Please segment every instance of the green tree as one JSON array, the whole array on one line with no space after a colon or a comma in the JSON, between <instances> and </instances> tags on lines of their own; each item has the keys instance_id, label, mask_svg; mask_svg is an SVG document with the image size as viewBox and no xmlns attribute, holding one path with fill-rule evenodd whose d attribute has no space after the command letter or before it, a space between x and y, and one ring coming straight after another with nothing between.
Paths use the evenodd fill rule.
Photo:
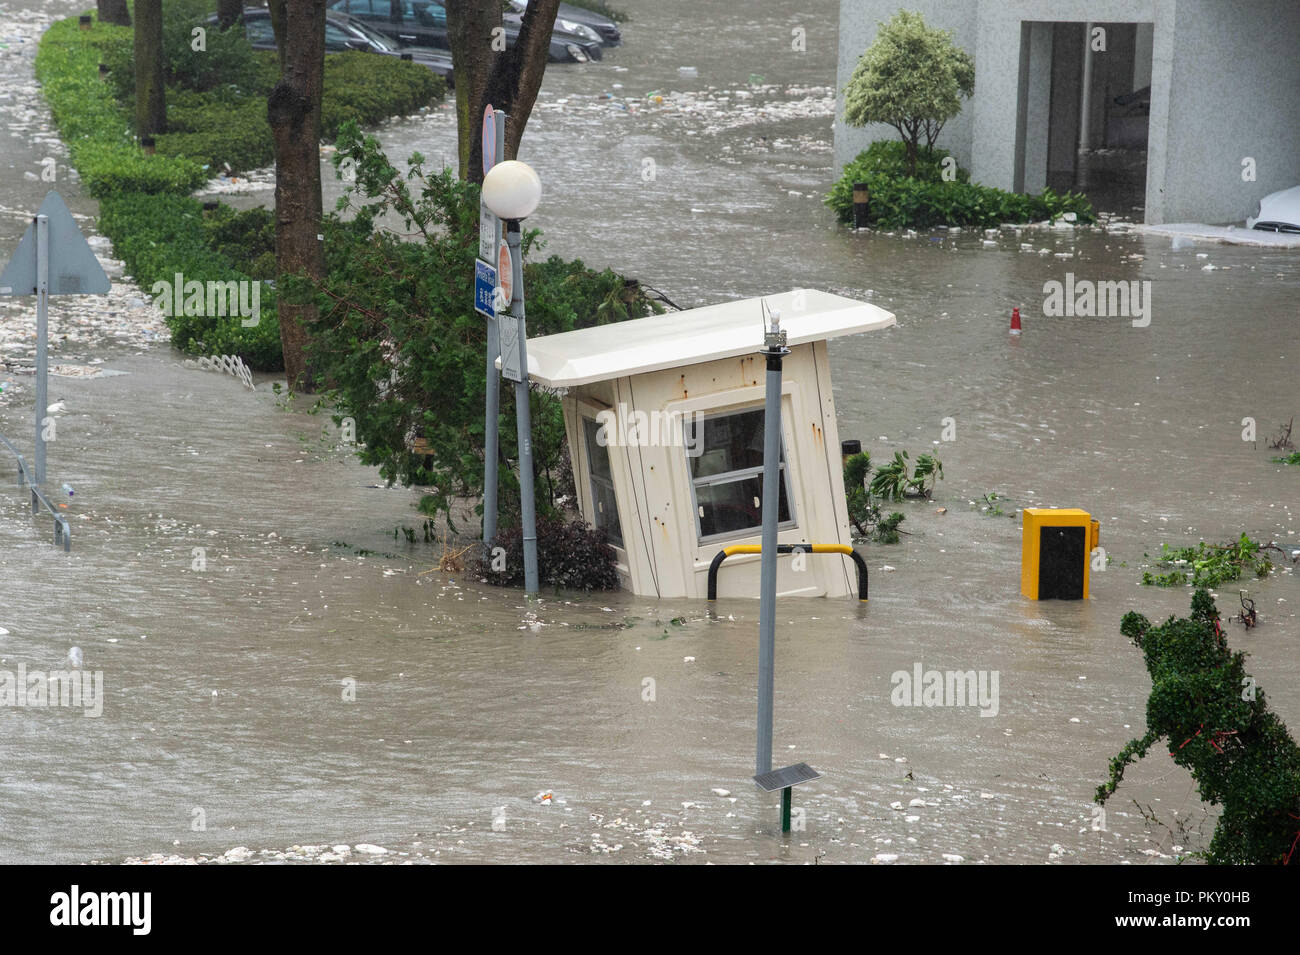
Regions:
<instances>
[{"instance_id":1,"label":"green tree","mask_svg":"<svg viewBox=\"0 0 1300 955\"><path fill-rule=\"evenodd\" d=\"M136 101L135 106L136 131L139 136L152 136L165 130L166 114L164 92L163 21L161 0L139 0L135 5L134 52Z\"/></svg>"},{"instance_id":2,"label":"green tree","mask_svg":"<svg viewBox=\"0 0 1300 955\"><path fill-rule=\"evenodd\" d=\"M272 0L269 7L280 63L280 78L268 97L268 120L274 136L276 166L275 189L277 266L280 274L302 274L319 281L325 277L325 256L321 241L322 201L319 152L323 87L326 0ZM305 363L309 327L317 317L315 302L288 301L282 296L277 304L286 377L291 388L310 392L314 383Z\"/></svg>"},{"instance_id":3,"label":"green tree","mask_svg":"<svg viewBox=\"0 0 1300 955\"><path fill-rule=\"evenodd\" d=\"M453 59L458 127L458 153L460 178L480 184L483 179L480 128L485 105L506 111L509 117L505 140L505 158L514 159L542 81L549 55L550 39L561 0L532 0L526 7L515 44L507 46L502 28L503 5L497 0L460 0L447 4L448 39Z\"/></svg>"},{"instance_id":4,"label":"green tree","mask_svg":"<svg viewBox=\"0 0 1300 955\"><path fill-rule=\"evenodd\" d=\"M1228 648L1218 611L1208 591L1199 588L1192 598L1189 618L1171 618L1157 626L1136 611L1124 614L1120 630L1142 651L1152 684L1146 710L1147 734L1128 743L1111 761L1109 777L1098 789L1094 801L1103 805L1117 790L1129 766L1164 740L1173 762L1191 772L1203 800L1222 809L1209 847L1200 854L1211 864L1288 864L1300 843L1300 751L1283 722L1267 706L1263 689L1245 671L1245 654Z\"/></svg>"},{"instance_id":5,"label":"green tree","mask_svg":"<svg viewBox=\"0 0 1300 955\"><path fill-rule=\"evenodd\" d=\"M962 98L974 94L974 59L954 44L951 32L927 27L921 14L902 10L881 26L874 41L860 59L844 91L846 123L857 127L879 122L894 127L906 145L909 175L915 172L921 137L931 150L945 123L960 111Z\"/></svg>"}]
</instances>

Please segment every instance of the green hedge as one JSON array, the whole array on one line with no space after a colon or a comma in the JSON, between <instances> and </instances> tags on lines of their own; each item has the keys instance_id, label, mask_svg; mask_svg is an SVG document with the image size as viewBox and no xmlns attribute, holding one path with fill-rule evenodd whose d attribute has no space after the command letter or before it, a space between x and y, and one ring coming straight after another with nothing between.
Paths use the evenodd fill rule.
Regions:
<instances>
[{"instance_id":1,"label":"green hedge","mask_svg":"<svg viewBox=\"0 0 1300 955\"><path fill-rule=\"evenodd\" d=\"M189 192L201 185L206 177L201 164L185 159L160 155L148 156L133 142L127 110L113 98L111 85L98 80L98 68L103 52L120 43L122 35L131 36L128 28L94 23L90 31L80 31L75 17L54 23L42 38L35 62L36 73L61 135L68 146L72 166L77 169L88 191L98 198L123 193Z\"/></svg>"},{"instance_id":2,"label":"green hedge","mask_svg":"<svg viewBox=\"0 0 1300 955\"><path fill-rule=\"evenodd\" d=\"M1085 196L1074 193L1058 194L1049 189L1036 197L969 183L969 172L949 162L955 177L951 181L943 179L944 160L951 157L947 150L921 148L915 176L907 175L906 145L896 140L875 142L844 167L843 175L831 188L825 200L843 223L852 221L853 183L865 182L870 189L869 223L884 229L924 229L938 225L990 227L1006 222L1019 223L1055 219L1068 212L1075 213L1079 222L1088 223L1097 221L1091 205Z\"/></svg>"},{"instance_id":3,"label":"green hedge","mask_svg":"<svg viewBox=\"0 0 1300 955\"><path fill-rule=\"evenodd\" d=\"M266 95L279 77L274 53L253 51L240 32L210 29L204 54L190 48L190 26L207 11L207 0L179 0L165 9L164 44L168 130L156 137L157 155L145 155L133 137L134 63L132 29L95 22L89 31L80 30L75 17L54 23L41 39L35 69L64 142L87 190L101 201L100 228L146 295L156 281L171 281L177 272L187 280L239 281L275 279L274 218L265 208L238 214L224 205L207 214L190 193L227 166L235 173L274 163L273 137L267 118ZM326 56L322 116L323 136L332 140L345 122L373 124L388 116L413 112L439 101L446 93L445 81L422 65L360 51ZM278 370L282 365L274 291L263 284L259 324L244 328L239 316L167 316L174 346L191 354L237 354L254 370ZM99 63L109 66L108 82L99 80Z\"/></svg>"},{"instance_id":4,"label":"green hedge","mask_svg":"<svg viewBox=\"0 0 1300 955\"><path fill-rule=\"evenodd\" d=\"M171 283L178 272L187 282L263 280L274 277L274 255L267 256L268 236L273 251L273 214L261 208L239 214L225 205L205 214L201 202L188 196L140 193L111 196L101 200L100 229L113 240L115 251L139 286L150 296L155 282ZM264 284L261 289L259 322L245 328L239 315L205 316L168 315L174 345L185 352L204 355L223 354L239 355L253 370L268 371L282 368L280 335L273 288ZM245 263L245 268L236 268L235 262Z\"/></svg>"}]
</instances>

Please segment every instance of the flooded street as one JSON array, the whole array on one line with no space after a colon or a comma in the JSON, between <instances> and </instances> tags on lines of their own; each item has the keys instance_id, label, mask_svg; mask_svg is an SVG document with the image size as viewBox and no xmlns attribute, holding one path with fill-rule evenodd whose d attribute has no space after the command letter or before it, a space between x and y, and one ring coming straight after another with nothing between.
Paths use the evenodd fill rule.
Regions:
<instances>
[{"instance_id":1,"label":"flooded street","mask_svg":"<svg viewBox=\"0 0 1300 955\"><path fill-rule=\"evenodd\" d=\"M0 669L56 670L74 645L105 682L102 717L58 707L0 711L0 863L113 861L159 853L210 857L239 846L293 860L292 846L374 845L339 859L466 862L861 862L1158 863L1207 844L1213 829L1189 775L1160 751L1133 767L1096 832L1090 799L1122 745L1143 733L1149 677L1118 622L1132 608L1155 620L1187 612L1191 590L1140 587L1145 552L1242 534L1300 549L1300 469L1270 464L1264 439L1300 410L1300 252L1212 244L1173 250L1169 239L1105 229L999 231L992 249L978 231L854 235L820 201L836 175L831 148L838 3L810 0L795 14L783 4L620 0L632 18L602 63L551 67L519 153L542 175L544 251L635 276L685 307L807 286L870 301L897 314L899 327L830 343L841 438L859 438L877 461L939 445L945 417L956 421L934 502L906 502L903 544L865 546L872 600L783 600L777 625L775 762L808 762L825 776L796 791L807 829L782 839L776 805L752 786L758 601L653 601L623 593L524 598L461 575L433 572L442 546L395 540L394 527L418 525L418 490L378 488L377 472L356 464L327 415L222 374L187 367L134 287L51 305L51 362L126 373L51 378L49 398L65 402L49 452L50 485L71 484L72 553L51 547L48 520L32 520L26 492L0 488ZM7 258L45 192L40 159L59 156L59 189L79 216L96 210L70 179L30 69L42 17L79 13L87 3L0 2L1 248ZM1091 601L1034 603L1020 597L1020 506L1084 507L1095 515L1111 567L1093 575ZM1282 563L1269 581L1246 581L1262 624L1227 631L1283 721L1300 728L1300 589L1296 564ZM1151 325L1133 328L1129 318L1046 318L1043 282L1150 280ZM997 715L969 707L893 707L890 674L925 669L999 671ZM377 131L393 159L455 157L454 112L447 106ZM31 448L32 377L0 368L0 435ZM33 321L33 298L0 306L3 355L30 364L18 323ZM1010 500L1000 517L972 503L993 492ZM1224 617L1238 609L1235 582L1218 593ZM1011 307L1022 307L1024 336L1007 336ZM1258 447L1241 440L1245 417L1258 421ZM271 201L266 191L230 200L243 207ZM796 27L806 30L807 53L789 50Z\"/></svg>"}]
</instances>

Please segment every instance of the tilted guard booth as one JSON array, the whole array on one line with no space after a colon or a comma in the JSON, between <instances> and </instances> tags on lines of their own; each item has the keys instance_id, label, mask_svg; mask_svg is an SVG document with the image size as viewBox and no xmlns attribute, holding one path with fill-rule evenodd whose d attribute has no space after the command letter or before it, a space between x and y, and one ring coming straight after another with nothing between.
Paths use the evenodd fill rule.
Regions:
<instances>
[{"instance_id":1,"label":"tilted guard booth","mask_svg":"<svg viewBox=\"0 0 1300 955\"><path fill-rule=\"evenodd\" d=\"M757 353L763 342L762 301L779 310L791 352L784 362L780 544L852 545L826 342L829 338L892 327L896 316L874 305L816 290L794 291L535 338L527 341L530 380L563 392L565 424L581 513L588 522L605 529L616 551L623 587L643 596L706 598L710 563L724 546L759 543L765 365ZM848 556L804 556L795 570L794 558L782 556L777 591L782 596L845 596L858 594L858 573ZM719 572L719 597L758 597L760 555L748 554L732 557Z\"/></svg>"}]
</instances>

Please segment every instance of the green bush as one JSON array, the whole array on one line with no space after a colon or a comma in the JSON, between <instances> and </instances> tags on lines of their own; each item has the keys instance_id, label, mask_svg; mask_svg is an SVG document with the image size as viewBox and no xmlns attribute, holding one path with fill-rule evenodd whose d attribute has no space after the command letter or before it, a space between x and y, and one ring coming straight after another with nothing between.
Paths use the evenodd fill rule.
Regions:
<instances>
[{"instance_id":1,"label":"green bush","mask_svg":"<svg viewBox=\"0 0 1300 955\"><path fill-rule=\"evenodd\" d=\"M203 184L207 176L199 164L185 158L146 155L136 144L103 142L82 140L70 148L71 158L90 194L98 198L125 194L188 193Z\"/></svg>"},{"instance_id":2,"label":"green bush","mask_svg":"<svg viewBox=\"0 0 1300 955\"><path fill-rule=\"evenodd\" d=\"M181 0L165 6L164 41L167 75L168 131L157 137L157 155L145 155L133 138L134 64L131 28L95 23L90 31L81 31L74 17L54 23L41 39L35 69L72 160L89 192L101 200L100 228L146 294L157 281L171 282L177 272L189 281L234 281L275 278L273 215L263 209L239 214L222 205L208 215L189 194L227 164L236 172L273 163L274 150L264 97L279 77L275 54L251 51L241 31L208 29L206 52L192 51L189 32L208 10L206 0ZM348 53L326 57L323 124L330 137L346 121L373 123L389 115L414 111L437 101L447 91L443 80L421 65L366 53ZM263 285L259 323L245 328L239 316L167 316L174 346L191 354L237 354L254 370L278 370L282 365L274 289ZM327 236L345 235L348 229L337 222L326 224ZM109 82L97 78L101 61L109 67Z\"/></svg>"},{"instance_id":3,"label":"green bush","mask_svg":"<svg viewBox=\"0 0 1300 955\"><path fill-rule=\"evenodd\" d=\"M1204 588L1193 595L1190 617L1154 625L1142 615L1131 611L1123 616L1120 631L1142 651L1152 684L1146 710L1147 734L1128 743L1110 763L1108 780L1096 791L1095 801L1103 805L1121 784L1127 765L1145 756L1161 739L1166 741L1172 761L1190 771L1203 801L1223 807L1209 847L1199 854L1212 864L1287 864L1300 841L1300 751L1283 722L1267 707L1263 691L1244 670L1245 654L1229 650L1219 622L1219 611Z\"/></svg>"},{"instance_id":4,"label":"green bush","mask_svg":"<svg viewBox=\"0 0 1300 955\"><path fill-rule=\"evenodd\" d=\"M274 161L274 144L267 114L265 99L255 96L241 96L213 91L202 93L186 90L170 90L168 94L168 131L156 137L158 152L170 156L182 157L207 166L209 176L218 175L227 163L234 172L271 165Z\"/></svg>"},{"instance_id":5,"label":"green bush","mask_svg":"<svg viewBox=\"0 0 1300 955\"><path fill-rule=\"evenodd\" d=\"M486 324L472 309L478 218L478 187L459 181L451 171L425 172L422 157L412 156L410 174L397 171L374 140L349 124L340 134L337 161L354 163L356 182L341 202L356 213L348 223L331 218L326 231L327 282L322 290L287 282L283 294L315 295L321 317L313 331L312 360L323 381L331 384L339 414L354 417L362 462L377 466L387 480L433 488L422 505L426 513L448 513L455 497L479 497L482 486L484 363ZM544 335L656 311L637 285L609 271L599 272L553 257L537 264L526 260L539 246L535 231L523 235L530 335ZM562 487L565 439L560 403L546 394L530 392L539 513L549 511L555 488ZM501 453L505 461L517 460L512 388L501 388ZM502 526L519 487L510 467L501 468ZM420 237L416 242L373 225L385 214L402 223L400 232ZM433 452L416 454L410 447L414 438L422 437Z\"/></svg>"},{"instance_id":6,"label":"green bush","mask_svg":"<svg viewBox=\"0 0 1300 955\"><path fill-rule=\"evenodd\" d=\"M536 522L539 582L546 586L571 590L611 590L619 587L615 552L609 544L604 531L578 521L567 521L556 515L545 515ZM493 570L491 559L478 561L477 571L490 583L500 586L521 586L525 582L521 525L516 524L500 531L491 541L489 550L501 549L505 555L504 571Z\"/></svg>"},{"instance_id":7,"label":"green bush","mask_svg":"<svg viewBox=\"0 0 1300 955\"><path fill-rule=\"evenodd\" d=\"M139 286L149 295L155 282L171 283L178 272L188 282L262 280L274 274L274 256L267 257L267 230L273 250L273 224L270 213L262 208L239 214L224 206L207 215L198 199L177 195L126 194L108 197L101 201L100 227ZM245 327L239 315L218 316L173 314L166 317L174 346L187 353L203 355L239 355L253 370L266 371L281 369L280 336L273 289L263 284L257 325ZM238 248L241 236L250 239L244 254Z\"/></svg>"},{"instance_id":8,"label":"green bush","mask_svg":"<svg viewBox=\"0 0 1300 955\"><path fill-rule=\"evenodd\" d=\"M204 18L214 10L214 4L208 0L169 0L164 4L163 49L167 85L203 92L225 84L240 84L256 74L254 67L254 53L241 24L223 32L215 23L209 24ZM192 31L198 25L205 29L204 50L194 50Z\"/></svg>"},{"instance_id":9,"label":"green bush","mask_svg":"<svg viewBox=\"0 0 1300 955\"><path fill-rule=\"evenodd\" d=\"M895 140L882 140L873 143L845 167L842 177L832 186L825 199L842 223L853 219L853 184L864 181L870 189L869 223L883 229L924 229L939 225L990 227L1005 222L1025 222L1055 219L1071 211L1083 223L1097 221L1089 201L1082 194L1068 193L1059 195L1049 189L1034 197L970 183L968 172L949 161L953 179L944 179L944 161L951 158L948 150L920 148L916 177L907 176L906 144Z\"/></svg>"},{"instance_id":10,"label":"green bush","mask_svg":"<svg viewBox=\"0 0 1300 955\"><path fill-rule=\"evenodd\" d=\"M326 56L322 102L322 137L327 140L335 139L344 123L353 122L363 126L374 125L391 116L411 114L441 101L447 92L445 80L424 65L394 57L358 51L331 53Z\"/></svg>"},{"instance_id":11,"label":"green bush","mask_svg":"<svg viewBox=\"0 0 1300 955\"><path fill-rule=\"evenodd\" d=\"M1163 573L1143 572L1141 584L1166 587L1179 586L1189 583L1196 587L1214 588L1223 583L1237 580L1247 573L1261 579L1267 577L1273 569L1273 564L1268 555L1269 550L1277 549L1275 544L1263 545L1243 532L1237 541L1230 540L1214 545L1201 541L1195 546L1172 548L1167 544L1162 544L1160 556L1156 560L1156 566L1163 569Z\"/></svg>"},{"instance_id":12,"label":"green bush","mask_svg":"<svg viewBox=\"0 0 1300 955\"><path fill-rule=\"evenodd\" d=\"M41 40L36 59L36 73L61 134L69 149L70 159L89 192L98 198L123 193L190 192L205 180L200 164L164 156L147 156L133 143L126 110L113 98L111 86L98 80L98 64L103 53L120 47L124 36L129 40L129 28L95 23L89 32L80 31L75 17L54 23Z\"/></svg>"}]
</instances>

